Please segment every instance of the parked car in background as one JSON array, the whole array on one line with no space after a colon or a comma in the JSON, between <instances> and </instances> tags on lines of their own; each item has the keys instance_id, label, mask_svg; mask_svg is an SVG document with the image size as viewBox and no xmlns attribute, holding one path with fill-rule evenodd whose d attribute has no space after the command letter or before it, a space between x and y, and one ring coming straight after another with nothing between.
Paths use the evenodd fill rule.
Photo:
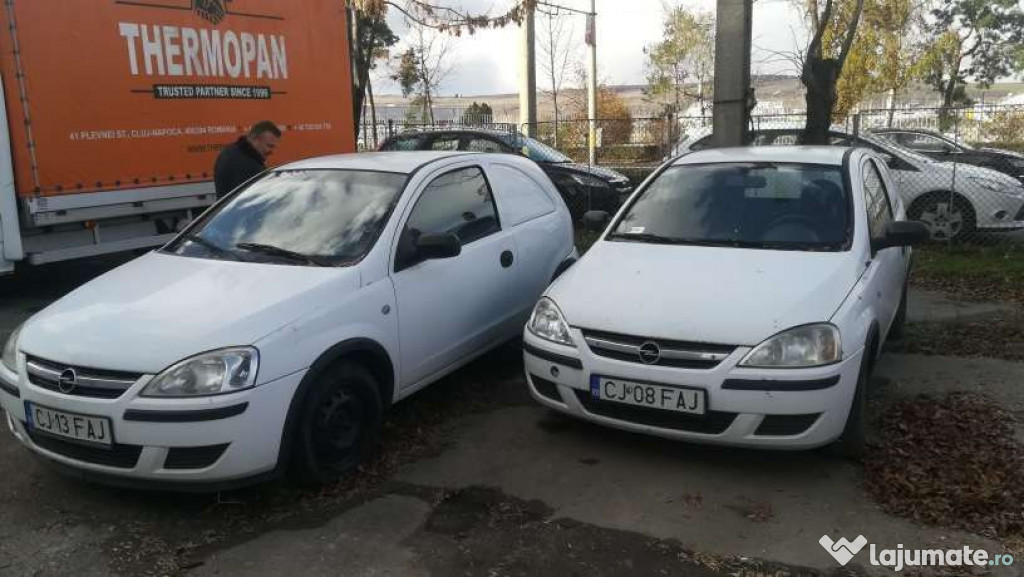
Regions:
<instances>
[{"instance_id":1,"label":"parked car in background","mask_svg":"<svg viewBox=\"0 0 1024 577\"><path fill-rule=\"evenodd\" d=\"M555 184L570 210L575 222L588 210L605 210L611 212L617 210L633 190L633 186L627 177L610 169L577 163L562 153L537 140L517 133L494 130L470 129L453 129L449 130L429 130L409 132L389 138L380 147L380 151L419 150L452 150L509 153L523 155L538 163Z\"/></svg>"},{"instance_id":2,"label":"parked car in background","mask_svg":"<svg viewBox=\"0 0 1024 577\"><path fill-rule=\"evenodd\" d=\"M936 132L916 129L894 129L874 129L872 133L893 141L904 147L939 161L967 164L995 170L1024 182L1024 155L1015 152L991 148L978 148L962 143Z\"/></svg>"},{"instance_id":3,"label":"parked car in background","mask_svg":"<svg viewBox=\"0 0 1024 577\"><path fill-rule=\"evenodd\" d=\"M386 408L519 334L539 296L555 276L575 260L572 224L558 193L535 163L512 155L415 152L344 155L300 161L272 170L232 193L167 245L86 284L29 319L6 343L0 365L0 399L10 431L29 449L82 475L118 484L208 489L278 476L289 466L311 481L328 481L355 467L373 446Z\"/></svg>"},{"instance_id":4,"label":"parked car in background","mask_svg":"<svg viewBox=\"0 0 1024 577\"><path fill-rule=\"evenodd\" d=\"M908 218L926 223L934 240L941 241L965 238L976 231L1000 232L1024 229L1024 185L1015 179L997 171L970 165L957 165L933 160L886 139L868 134L857 136L832 129L830 135L831 145L869 148L884 158L903 201L907 207ZM798 143L802 130L798 128L756 130L752 135L753 146L784 146ZM676 153L682 153L703 150L711 146L711 134L706 132L691 135L676 146Z\"/></svg>"},{"instance_id":5,"label":"parked car in background","mask_svg":"<svg viewBox=\"0 0 1024 577\"><path fill-rule=\"evenodd\" d=\"M844 451L854 456L863 449L865 403L872 370L887 336L898 336L906 319L906 284L911 252L905 247L928 236L923 224L905 221L904 208L883 160L867 150L820 147L711 149L682 156L661 169L633 197L589 251L544 293L524 331L525 372L532 397L547 407L607 426L674 439L738 446L792 449L816 448L838 440ZM586 220L606 220L607 214L589 213Z\"/></svg>"}]
</instances>

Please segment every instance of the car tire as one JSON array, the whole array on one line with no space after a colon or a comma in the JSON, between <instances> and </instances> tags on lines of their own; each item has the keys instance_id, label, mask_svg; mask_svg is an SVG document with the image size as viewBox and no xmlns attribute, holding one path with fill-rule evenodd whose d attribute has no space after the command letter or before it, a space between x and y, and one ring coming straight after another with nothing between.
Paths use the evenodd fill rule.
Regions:
<instances>
[{"instance_id":1,"label":"car tire","mask_svg":"<svg viewBox=\"0 0 1024 577\"><path fill-rule=\"evenodd\" d=\"M359 364L344 361L335 365L316 378L301 406L297 427L294 467L298 480L308 484L322 484L337 480L363 462L377 446L383 417L383 411L378 384L370 372Z\"/></svg>"},{"instance_id":2,"label":"car tire","mask_svg":"<svg viewBox=\"0 0 1024 577\"><path fill-rule=\"evenodd\" d=\"M891 327L888 334L888 339L895 341L901 340L904 336L906 331L907 314L908 288L906 284L904 284L900 303Z\"/></svg>"},{"instance_id":3,"label":"car tire","mask_svg":"<svg viewBox=\"0 0 1024 577\"><path fill-rule=\"evenodd\" d=\"M914 203L908 215L911 220L916 220L924 223L928 226L932 241L939 242L961 241L971 236L976 228L976 216L974 210L969 201L958 195L950 193L932 193L922 198Z\"/></svg>"},{"instance_id":4,"label":"car tire","mask_svg":"<svg viewBox=\"0 0 1024 577\"><path fill-rule=\"evenodd\" d=\"M854 396L844 429L839 438L828 447L830 454L848 459L858 461L863 458L866 448L867 426L867 402L874 363L874 353L873 346L865 347Z\"/></svg>"}]
</instances>

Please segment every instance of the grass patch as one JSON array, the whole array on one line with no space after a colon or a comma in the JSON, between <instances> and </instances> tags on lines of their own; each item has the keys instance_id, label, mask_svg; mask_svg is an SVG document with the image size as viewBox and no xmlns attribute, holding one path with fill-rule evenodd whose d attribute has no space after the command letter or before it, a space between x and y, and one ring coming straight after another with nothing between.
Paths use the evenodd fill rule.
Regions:
<instances>
[{"instance_id":1,"label":"grass patch","mask_svg":"<svg viewBox=\"0 0 1024 577\"><path fill-rule=\"evenodd\" d=\"M1024 302L1024 247L1007 243L987 246L971 245L941 246L930 245L915 249L912 282L917 287L945 292L962 300L987 301L1007 301Z\"/></svg>"}]
</instances>

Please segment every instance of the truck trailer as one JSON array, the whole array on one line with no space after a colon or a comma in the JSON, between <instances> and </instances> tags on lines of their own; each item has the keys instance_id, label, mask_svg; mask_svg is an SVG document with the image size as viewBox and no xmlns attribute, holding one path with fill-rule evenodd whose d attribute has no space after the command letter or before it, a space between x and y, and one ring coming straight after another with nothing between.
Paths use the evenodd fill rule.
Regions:
<instances>
[{"instance_id":1,"label":"truck trailer","mask_svg":"<svg viewBox=\"0 0 1024 577\"><path fill-rule=\"evenodd\" d=\"M345 0L5 0L0 13L0 274L12 273L17 263L40 264L163 245L185 224L214 202L213 167L217 154L261 119L274 121L284 132L280 146L267 164L279 164L308 156L355 151Z\"/></svg>"}]
</instances>

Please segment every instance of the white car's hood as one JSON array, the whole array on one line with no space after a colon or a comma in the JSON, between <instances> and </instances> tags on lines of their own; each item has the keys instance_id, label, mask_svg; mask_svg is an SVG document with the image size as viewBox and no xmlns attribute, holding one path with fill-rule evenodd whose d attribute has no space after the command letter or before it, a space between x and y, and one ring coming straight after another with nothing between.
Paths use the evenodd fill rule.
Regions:
<instances>
[{"instance_id":1,"label":"white car's hood","mask_svg":"<svg viewBox=\"0 0 1024 577\"><path fill-rule=\"evenodd\" d=\"M753 346L784 329L808 323L828 321L843 302L865 268L851 253L757 250L728 248L656 245L625 242L601 242L556 282L549 292L571 326L637 336L706 343Z\"/></svg>"},{"instance_id":2,"label":"white car's hood","mask_svg":"<svg viewBox=\"0 0 1024 577\"><path fill-rule=\"evenodd\" d=\"M326 292L337 298L359 287L359 272L354 268L325 268L222 261L150 253L87 283L31 318L20 335L20 348L27 354L75 366L153 374L186 357L218 348L250 344L316 308Z\"/></svg>"}]
</instances>

